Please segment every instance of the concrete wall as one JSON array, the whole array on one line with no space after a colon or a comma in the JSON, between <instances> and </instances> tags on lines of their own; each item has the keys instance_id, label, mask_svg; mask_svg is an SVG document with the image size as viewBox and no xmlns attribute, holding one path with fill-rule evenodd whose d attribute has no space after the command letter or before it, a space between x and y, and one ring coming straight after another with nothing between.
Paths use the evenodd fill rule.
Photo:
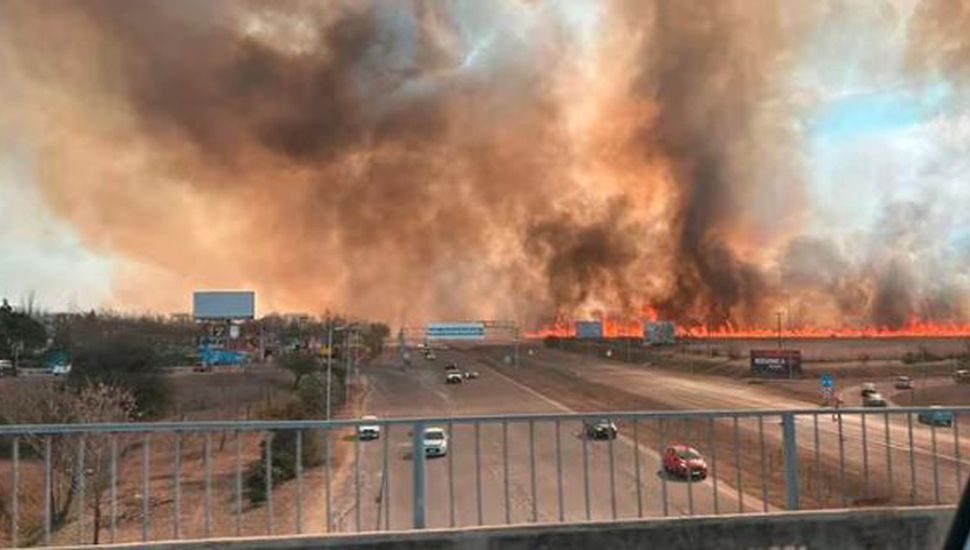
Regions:
<instances>
[{"instance_id":1,"label":"concrete wall","mask_svg":"<svg viewBox=\"0 0 970 550\"><path fill-rule=\"evenodd\" d=\"M954 511L954 507L923 507L906 509L843 510L755 515L704 517L556 525L541 525L386 533L352 536L317 536L215 540L200 542L158 543L146 546L158 550L199 548L224 550L293 549L427 550L515 550L536 549L577 550L636 549L645 548L706 550L711 549L779 550L824 549L917 549L940 548L945 537ZM143 544L128 546L107 546L111 548L144 548Z\"/></svg>"}]
</instances>

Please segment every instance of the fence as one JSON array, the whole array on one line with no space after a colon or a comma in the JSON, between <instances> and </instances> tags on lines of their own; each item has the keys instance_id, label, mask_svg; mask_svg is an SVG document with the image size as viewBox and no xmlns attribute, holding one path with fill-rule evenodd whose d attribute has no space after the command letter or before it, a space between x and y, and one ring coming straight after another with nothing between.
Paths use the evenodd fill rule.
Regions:
<instances>
[{"instance_id":1,"label":"fence","mask_svg":"<svg viewBox=\"0 0 970 550\"><path fill-rule=\"evenodd\" d=\"M10 472L0 484L0 545L80 544L262 535L377 531L395 529L740 513L878 505L910 505L955 502L961 493L966 439L960 437L960 418L970 407L816 410L653 412L325 421L277 421L78 425L0 426L0 441L7 443L3 468ZM672 443L687 444L703 456L707 475L688 475L677 458L663 459ZM435 427L446 433L447 451L433 456L424 430ZM379 425L380 436L371 440L358 437L359 427ZM605 418L616 424L616 438L606 422L598 439L592 425Z\"/></svg>"}]
</instances>

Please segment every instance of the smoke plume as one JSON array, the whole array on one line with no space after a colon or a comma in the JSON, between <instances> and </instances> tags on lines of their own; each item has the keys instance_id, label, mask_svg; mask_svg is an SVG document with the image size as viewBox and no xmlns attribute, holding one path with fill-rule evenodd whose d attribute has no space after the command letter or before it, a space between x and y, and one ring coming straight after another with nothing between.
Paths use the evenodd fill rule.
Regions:
<instances>
[{"instance_id":1,"label":"smoke plume","mask_svg":"<svg viewBox=\"0 0 970 550\"><path fill-rule=\"evenodd\" d=\"M802 121L813 107L791 84L795 63L831 11L814 5L766 0L555 2L247 2L176 0L94 0L34 2L14 0L0 4L1 125L29 145L34 184L58 215L71 223L89 248L121 259L115 305L169 310L183 308L191 289L254 287L264 309L322 312L328 308L400 322L463 318L513 318L528 324L557 314L637 316L647 307L683 323L721 328L769 323L780 304L824 302L806 322L904 324L916 315L961 319L966 313L959 304L943 312L940 295L962 294L962 280L925 288L907 258L883 256L831 239L801 235L810 214ZM917 32L962 39L956 27L943 29L945 2L926 6ZM915 61L937 54L948 68L967 61L966 47L937 43L912 54Z\"/></svg>"}]
</instances>

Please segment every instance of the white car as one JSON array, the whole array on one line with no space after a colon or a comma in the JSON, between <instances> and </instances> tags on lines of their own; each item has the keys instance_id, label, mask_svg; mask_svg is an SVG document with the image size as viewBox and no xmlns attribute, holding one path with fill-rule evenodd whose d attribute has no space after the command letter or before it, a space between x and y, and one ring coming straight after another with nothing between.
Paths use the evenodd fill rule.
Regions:
<instances>
[{"instance_id":1,"label":"white car","mask_svg":"<svg viewBox=\"0 0 970 550\"><path fill-rule=\"evenodd\" d=\"M426 457L439 457L447 454L448 446L448 439L446 431L441 428L426 428L423 437L424 452Z\"/></svg>"},{"instance_id":2,"label":"white car","mask_svg":"<svg viewBox=\"0 0 970 550\"><path fill-rule=\"evenodd\" d=\"M70 374L72 368L72 364L60 364L54 365L51 369L51 374L54 376L59 376L66 375Z\"/></svg>"},{"instance_id":3,"label":"white car","mask_svg":"<svg viewBox=\"0 0 970 550\"><path fill-rule=\"evenodd\" d=\"M381 429L379 425L375 423L379 419L372 415L365 415L360 418L363 421L375 422L373 424L360 424L357 428L357 435L360 440L368 440L377 439L380 437Z\"/></svg>"},{"instance_id":4,"label":"white car","mask_svg":"<svg viewBox=\"0 0 970 550\"><path fill-rule=\"evenodd\" d=\"M457 371L449 371L446 376L445 382L449 384L460 384L463 380L463 376L461 372Z\"/></svg>"}]
</instances>

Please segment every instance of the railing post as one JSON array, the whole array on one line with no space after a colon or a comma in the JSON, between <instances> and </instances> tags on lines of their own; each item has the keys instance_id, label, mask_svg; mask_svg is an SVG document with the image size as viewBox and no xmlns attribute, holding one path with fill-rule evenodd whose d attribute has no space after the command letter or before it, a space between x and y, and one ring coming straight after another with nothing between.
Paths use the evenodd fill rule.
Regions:
<instances>
[{"instance_id":1,"label":"railing post","mask_svg":"<svg viewBox=\"0 0 970 550\"><path fill-rule=\"evenodd\" d=\"M794 414L785 412L782 416L784 458L786 492L787 496L787 506L789 510L799 510L798 482L797 449L795 423Z\"/></svg>"},{"instance_id":2,"label":"railing post","mask_svg":"<svg viewBox=\"0 0 970 550\"><path fill-rule=\"evenodd\" d=\"M425 526L425 460L424 437L424 422L415 422L412 431L412 453L413 475L413 501L412 505L413 513L413 529L423 529Z\"/></svg>"}]
</instances>

